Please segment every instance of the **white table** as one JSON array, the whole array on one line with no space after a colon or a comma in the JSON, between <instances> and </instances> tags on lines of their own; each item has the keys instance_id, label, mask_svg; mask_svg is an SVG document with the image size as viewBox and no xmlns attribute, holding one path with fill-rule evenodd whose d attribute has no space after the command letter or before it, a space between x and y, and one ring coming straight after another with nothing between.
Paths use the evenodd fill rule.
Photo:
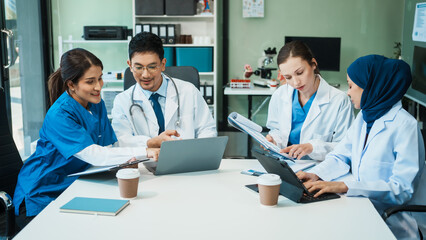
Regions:
<instances>
[{"instance_id":1,"label":"white table","mask_svg":"<svg viewBox=\"0 0 426 240\"><path fill-rule=\"evenodd\" d=\"M396 239L378 214L369 200L365 198L352 198L343 196L339 199L307 204L297 204L280 196L278 206L273 208L262 207L259 203L258 195L244 187L245 184L255 183L256 177L239 174L242 169L263 169L256 160L223 160L220 170L160 176L153 176L140 164L141 177L137 199L131 200L131 204L115 217L67 213L60 213L58 208L76 196L108 198L119 198L117 182L112 175L81 178L74 183L61 195L45 209L25 228L13 239L179 239L345 239Z\"/></svg>"}]
</instances>

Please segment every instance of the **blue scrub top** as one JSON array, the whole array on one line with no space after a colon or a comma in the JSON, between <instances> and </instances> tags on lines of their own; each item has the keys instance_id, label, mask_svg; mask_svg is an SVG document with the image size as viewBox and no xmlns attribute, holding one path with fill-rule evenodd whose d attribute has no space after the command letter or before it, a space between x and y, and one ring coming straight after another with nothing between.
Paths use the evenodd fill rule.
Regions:
<instances>
[{"instance_id":1,"label":"blue scrub top","mask_svg":"<svg viewBox=\"0 0 426 240\"><path fill-rule=\"evenodd\" d=\"M91 165L73 156L85 148L93 144L105 146L115 143L117 140L116 136L107 117L107 111L103 100L97 104L89 104L90 113L80 104L65 92L56 101L48 111L39 134L40 138L37 143L37 147L35 153L26 160L19 174L17 185L15 190L13 202L15 206L15 214L19 216L19 207L24 199L28 216L35 216L45 208L49 203L55 199L69 186L78 178L76 177L66 177L69 174L85 170Z\"/></svg>"},{"instance_id":2,"label":"blue scrub top","mask_svg":"<svg viewBox=\"0 0 426 240\"><path fill-rule=\"evenodd\" d=\"M292 122L290 134L289 139L289 146L295 144L300 144L300 137L301 129L308 113L314 99L317 93L316 91L302 108L298 99L298 92L295 88L293 95L292 104Z\"/></svg>"}]
</instances>

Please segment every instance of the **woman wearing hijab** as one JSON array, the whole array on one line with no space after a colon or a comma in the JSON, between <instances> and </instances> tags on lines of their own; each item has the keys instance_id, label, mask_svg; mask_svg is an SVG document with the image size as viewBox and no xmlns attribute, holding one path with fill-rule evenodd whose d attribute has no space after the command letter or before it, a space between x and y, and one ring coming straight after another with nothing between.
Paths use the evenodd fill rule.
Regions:
<instances>
[{"instance_id":1,"label":"woman wearing hijab","mask_svg":"<svg viewBox=\"0 0 426 240\"><path fill-rule=\"evenodd\" d=\"M426 199L417 189L426 184L425 177L420 180L425 165L425 153L423 140L416 120L402 108L401 100L411 83L410 67L405 62L376 55L370 55L359 58L347 68L347 79L349 86L348 94L355 107L362 110L357 117L344 138L333 151L326 156L325 161L315 167L309 172L298 172L296 176L305 181L305 186L312 192L318 191L315 197L327 192L336 193L347 193L347 196L368 197L380 214L389 207L409 203L424 203ZM388 219L387 223L397 238L418 238L417 224L410 213L397 213ZM354 178L343 181L332 181L350 172Z\"/></svg>"}]
</instances>

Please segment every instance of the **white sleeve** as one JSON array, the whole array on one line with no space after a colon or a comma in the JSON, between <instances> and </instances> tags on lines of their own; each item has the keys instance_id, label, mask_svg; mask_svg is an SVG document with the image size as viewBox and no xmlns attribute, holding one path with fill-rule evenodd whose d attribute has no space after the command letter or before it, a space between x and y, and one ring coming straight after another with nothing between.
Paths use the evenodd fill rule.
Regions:
<instances>
[{"instance_id":1,"label":"white sleeve","mask_svg":"<svg viewBox=\"0 0 426 240\"><path fill-rule=\"evenodd\" d=\"M195 131L195 137L198 138L216 137L217 135L216 125L215 120L214 120L207 104L200 93L194 86L195 96L194 121L195 125L194 127Z\"/></svg>"},{"instance_id":2,"label":"white sleeve","mask_svg":"<svg viewBox=\"0 0 426 240\"><path fill-rule=\"evenodd\" d=\"M417 126L417 122L413 121L411 125L407 124L403 127L399 127L394 139L393 143L390 142L386 144L393 144L393 149L395 158L393 163L393 167L389 173L390 177L387 179L382 179L371 181L361 179L360 181L344 181L348 188L347 196L362 196L370 198L386 204L400 205L406 203L412 196L423 169L425 156L424 151L424 145L421 133ZM377 149L369 151L375 151Z\"/></svg>"},{"instance_id":3,"label":"white sleeve","mask_svg":"<svg viewBox=\"0 0 426 240\"><path fill-rule=\"evenodd\" d=\"M266 126L269 130L270 129L269 133L273 138L277 144L277 146L281 148L285 148L287 146L282 146L283 141L281 137L279 120L279 112L277 106L282 106L282 105L279 101L279 96L276 91L272 96L269 105L268 110L268 114Z\"/></svg>"},{"instance_id":4,"label":"white sleeve","mask_svg":"<svg viewBox=\"0 0 426 240\"><path fill-rule=\"evenodd\" d=\"M128 97L128 96L123 93L116 96L114 101L113 108L111 112L112 118L112 122L111 124L117 137L120 146L125 147L142 147L147 148L147 142L150 138L149 136L137 135L132 122L129 118L127 112L130 110L126 108L126 101L123 100Z\"/></svg>"},{"instance_id":5,"label":"white sleeve","mask_svg":"<svg viewBox=\"0 0 426 240\"><path fill-rule=\"evenodd\" d=\"M114 147L108 146L104 147L94 144L93 144L73 155L76 157L83 161L84 161L94 166L105 166L124 163L134 157L137 159L141 159L146 158L146 148L142 147Z\"/></svg>"},{"instance_id":6,"label":"white sleeve","mask_svg":"<svg viewBox=\"0 0 426 240\"><path fill-rule=\"evenodd\" d=\"M337 145L344 137L347 131L351 125L354 119L354 116L351 102L347 96L345 95L341 105L337 111L339 112L338 117L335 121L335 128L332 135L331 142L326 142L320 139L312 139L308 141L313 147L312 153L308 155L310 158L318 160L324 160L326 155L334 149Z\"/></svg>"},{"instance_id":7,"label":"white sleeve","mask_svg":"<svg viewBox=\"0 0 426 240\"><path fill-rule=\"evenodd\" d=\"M339 142L332 152L328 154L323 162L313 168L309 171L315 174L322 179L326 181L331 181L335 179L344 175L350 171L352 159L351 157L352 149L353 134L360 134L355 132L355 127L356 126L352 125L347 132L342 141Z\"/></svg>"}]
</instances>

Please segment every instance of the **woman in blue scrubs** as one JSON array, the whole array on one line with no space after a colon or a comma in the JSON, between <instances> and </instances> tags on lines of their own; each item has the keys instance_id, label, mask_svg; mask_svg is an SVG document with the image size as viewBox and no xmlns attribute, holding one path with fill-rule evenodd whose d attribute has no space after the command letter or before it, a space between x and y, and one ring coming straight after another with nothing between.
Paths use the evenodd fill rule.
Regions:
<instances>
[{"instance_id":1,"label":"woman in blue scrubs","mask_svg":"<svg viewBox=\"0 0 426 240\"><path fill-rule=\"evenodd\" d=\"M117 139L107 117L107 111L104 103L100 96L100 92L103 85L102 74L103 65L101 61L93 54L83 49L73 49L63 54L61 58L60 68L50 76L48 84L51 102L51 106L45 117L35 153L26 160L19 174L13 201L18 225L24 226L75 181L78 177L67 177L67 175L85 170L92 165L100 166L124 163L132 158L158 157L158 149L110 147L116 145Z\"/></svg>"},{"instance_id":2,"label":"woman in blue scrubs","mask_svg":"<svg viewBox=\"0 0 426 240\"><path fill-rule=\"evenodd\" d=\"M269 106L268 117L266 126L270 129L267 139L282 149L281 152L287 153L292 157L299 159L307 155L310 159L324 160L326 154L332 150L335 146L343 137L353 120L353 110L348 96L343 92L331 86L321 77L317 62L308 46L300 41L293 41L282 47L278 55L277 60L281 75L283 75L287 83L275 91L271 98Z\"/></svg>"},{"instance_id":3,"label":"woman in blue scrubs","mask_svg":"<svg viewBox=\"0 0 426 240\"><path fill-rule=\"evenodd\" d=\"M426 204L425 190L426 178L424 173L425 155L424 143L416 119L402 108L401 100L411 83L411 73L409 65L401 60L390 59L376 55L369 55L358 59L347 68L349 89L348 93L355 107L362 110L358 115L345 137L331 153L327 155L325 161L313 168L309 173L299 171L296 176L305 181L305 185L311 192L318 191L315 197L327 192L338 193L347 193L347 196L355 196L368 197L381 215L385 209L393 206L407 204ZM418 239L417 223L409 212L393 214L387 221L392 231L398 239L403 238ZM350 172L354 178L342 181L332 181Z\"/></svg>"}]
</instances>

